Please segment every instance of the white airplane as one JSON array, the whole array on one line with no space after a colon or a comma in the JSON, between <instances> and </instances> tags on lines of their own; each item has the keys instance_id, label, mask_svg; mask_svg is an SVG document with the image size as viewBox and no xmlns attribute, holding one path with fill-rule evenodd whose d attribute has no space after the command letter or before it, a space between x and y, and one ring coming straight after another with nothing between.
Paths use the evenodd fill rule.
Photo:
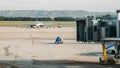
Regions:
<instances>
[{"instance_id":1,"label":"white airplane","mask_svg":"<svg viewBox=\"0 0 120 68\"><path fill-rule=\"evenodd\" d=\"M37 18L35 24L29 25L33 28L43 28L44 26L45 25L41 22L37 21Z\"/></svg>"}]
</instances>

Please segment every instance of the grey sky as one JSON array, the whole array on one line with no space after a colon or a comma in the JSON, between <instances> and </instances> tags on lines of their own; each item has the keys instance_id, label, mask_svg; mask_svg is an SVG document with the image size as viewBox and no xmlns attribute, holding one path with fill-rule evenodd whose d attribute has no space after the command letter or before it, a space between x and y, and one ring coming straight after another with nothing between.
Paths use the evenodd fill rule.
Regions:
<instances>
[{"instance_id":1,"label":"grey sky","mask_svg":"<svg viewBox=\"0 0 120 68\"><path fill-rule=\"evenodd\" d=\"M101 12L102 10L102 12L107 11L114 12L118 9L120 9L120 0L0 0L0 10L84 10L93 11L97 11Z\"/></svg>"}]
</instances>

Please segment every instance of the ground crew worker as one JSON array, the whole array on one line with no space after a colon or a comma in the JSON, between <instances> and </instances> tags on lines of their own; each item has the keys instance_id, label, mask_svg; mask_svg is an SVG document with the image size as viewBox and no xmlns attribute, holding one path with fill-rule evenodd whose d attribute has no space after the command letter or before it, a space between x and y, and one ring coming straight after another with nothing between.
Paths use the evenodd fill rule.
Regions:
<instances>
[{"instance_id":1,"label":"ground crew worker","mask_svg":"<svg viewBox=\"0 0 120 68\"><path fill-rule=\"evenodd\" d=\"M59 44L63 43L62 38L58 36L55 41L55 44Z\"/></svg>"}]
</instances>

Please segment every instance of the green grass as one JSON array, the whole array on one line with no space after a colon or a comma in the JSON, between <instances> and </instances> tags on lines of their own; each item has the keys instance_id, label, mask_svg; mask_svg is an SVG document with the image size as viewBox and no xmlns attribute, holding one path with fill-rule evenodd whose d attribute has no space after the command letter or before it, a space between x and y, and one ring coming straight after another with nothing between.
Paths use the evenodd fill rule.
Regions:
<instances>
[{"instance_id":1,"label":"green grass","mask_svg":"<svg viewBox=\"0 0 120 68\"><path fill-rule=\"evenodd\" d=\"M52 27L62 26L65 27L74 27L76 25L75 21L41 21L42 23L50 25ZM35 23L35 21L0 21L0 26L23 26L30 25Z\"/></svg>"}]
</instances>

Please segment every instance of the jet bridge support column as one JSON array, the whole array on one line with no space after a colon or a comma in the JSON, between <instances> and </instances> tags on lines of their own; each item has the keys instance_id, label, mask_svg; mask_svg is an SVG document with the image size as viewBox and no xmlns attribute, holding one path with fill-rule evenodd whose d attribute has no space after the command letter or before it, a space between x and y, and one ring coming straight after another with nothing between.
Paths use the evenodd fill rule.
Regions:
<instances>
[{"instance_id":1,"label":"jet bridge support column","mask_svg":"<svg viewBox=\"0 0 120 68\"><path fill-rule=\"evenodd\" d=\"M107 56L106 52L105 43L102 44L103 54L103 59L105 60L103 60L106 64L107 62Z\"/></svg>"}]
</instances>

